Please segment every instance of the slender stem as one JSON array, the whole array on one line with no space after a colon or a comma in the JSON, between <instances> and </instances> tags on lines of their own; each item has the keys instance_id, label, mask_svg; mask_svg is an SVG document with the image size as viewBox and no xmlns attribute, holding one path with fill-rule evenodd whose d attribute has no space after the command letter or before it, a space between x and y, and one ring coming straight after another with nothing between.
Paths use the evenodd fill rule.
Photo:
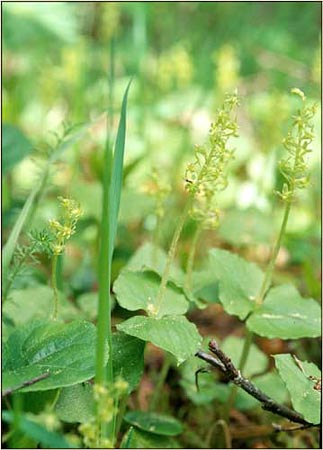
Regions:
<instances>
[{"instance_id":1,"label":"slender stem","mask_svg":"<svg viewBox=\"0 0 323 450\"><path fill-rule=\"evenodd\" d=\"M186 289L190 291L192 287L192 274L193 270L196 251L197 243L199 238L202 231L202 227L201 224L198 224L193 237L190 248L186 269L186 274L185 285Z\"/></svg>"},{"instance_id":2,"label":"slender stem","mask_svg":"<svg viewBox=\"0 0 323 450\"><path fill-rule=\"evenodd\" d=\"M111 356L105 366L105 361L106 349L109 349L110 357L112 353L111 307L110 287L111 283L112 248L113 244L111 241L111 228L110 217L111 213L109 204L112 163L112 152L111 139L113 108L114 74L114 43L111 39L110 44L109 99L107 125L107 133L106 146L104 158L103 191L103 199L100 246L99 251L99 267L98 274L99 284L98 307L97 337L96 348L96 361L95 380L97 384L107 385L112 385L113 381L113 363ZM114 413L112 420L108 423L99 422L102 438L106 437L111 439L114 446L115 436L116 417Z\"/></svg>"},{"instance_id":3,"label":"slender stem","mask_svg":"<svg viewBox=\"0 0 323 450\"><path fill-rule=\"evenodd\" d=\"M159 375L157 383L154 390L152 398L150 404L150 408L148 408L152 411L155 410L155 409L158 404L161 394L161 390L166 378L171 365L171 361L169 357L166 352L164 359L161 371Z\"/></svg>"},{"instance_id":4,"label":"slender stem","mask_svg":"<svg viewBox=\"0 0 323 450\"><path fill-rule=\"evenodd\" d=\"M54 255L53 257L52 266L52 285L54 296L54 311L53 316L54 320L57 320L58 312L58 297L57 278L57 267L58 255Z\"/></svg>"},{"instance_id":5,"label":"slender stem","mask_svg":"<svg viewBox=\"0 0 323 450\"><path fill-rule=\"evenodd\" d=\"M168 282L171 265L174 259L179 238L185 222L191 202L189 198L182 214L179 219L172 239L169 251L160 286L157 296L156 303L156 317L158 317L161 306L166 289L167 283Z\"/></svg>"},{"instance_id":6,"label":"slender stem","mask_svg":"<svg viewBox=\"0 0 323 450\"><path fill-rule=\"evenodd\" d=\"M268 264L263 282L255 301L256 305L258 306L262 304L263 300L271 281L274 268L277 257L286 228L291 207L291 202L287 202L286 205L282 222L279 234L275 243L272 251L270 260Z\"/></svg>"},{"instance_id":7,"label":"slender stem","mask_svg":"<svg viewBox=\"0 0 323 450\"><path fill-rule=\"evenodd\" d=\"M161 217L157 214L156 226L153 233L153 264L156 264L157 262L157 248L160 243L161 221Z\"/></svg>"}]
</instances>

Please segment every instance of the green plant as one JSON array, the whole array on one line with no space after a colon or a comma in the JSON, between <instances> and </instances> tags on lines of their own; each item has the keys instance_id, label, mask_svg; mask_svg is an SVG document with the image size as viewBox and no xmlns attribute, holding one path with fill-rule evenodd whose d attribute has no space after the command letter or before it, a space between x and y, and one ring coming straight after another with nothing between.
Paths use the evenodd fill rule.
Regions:
<instances>
[{"instance_id":1,"label":"green plant","mask_svg":"<svg viewBox=\"0 0 323 450\"><path fill-rule=\"evenodd\" d=\"M6 300L4 313L10 326L4 350L3 396L11 410L3 415L4 422L14 425L7 438L15 442L25 432L30 440L52 446L83 446L91 448L138 447L178 446L177 436L187 431L181 422L160 410L163 386L171 369L181 372L180 385L195 405L206 405L214 401L228 406L215 412L215 420L206 438L201 445L211 445L219 432L224 436L226 445L230 447L232 440L229 418L230 407L255 408L259 400L265 409L296 422L305 428L319 423L319 386L320 372L314 364L294 359L288 354L274 355L278 372L266 372L268 359L253 342L255 335L284 339L320 336L319 305L315 300L302 298L295 287L285 284L271 287L276 258L286 229L287 221L296 190L308 185L307 158L313 137L314 106L308 106L304 94L294 89L303 102L284 143L288 156L279 164L285 180L279 195L284 205L283 222L265 273L257 266L226 250L212 248L201 267L194 268L195 253L201 231L217 229L219 222L219 197L228 184L228 166L233 157L230 139L237 136L237 122L233 112L238 103L237 95L227 96L211 127L207 144L196 147L194 162L188 165L185 175L186 204L175 228L168 253L159 247L159 228L166 215L165 199L170 191L156 174L152 174L157 222L157 230L152 243L145 243L138 248L122 269L113 284L113 293L122 309L137 313L116 325L118 332L112 332L111 273L122 187L126 128L126 115L129 84L124 94L115 147L112 153L109 136L105 149L102 210L98 262L97 326L80 318L81 312L67 301L65 292L58 293L56 274L58 257L62 254L67 241L76 230L76 223L81 215L81 207L76 201L59 196L62 212L61 220L51 219L47 230L30 234L30 243L16 250L5 289ZM215 340L210 343L210 349L217 358L204 352L205 344L195 324L186 317L187 313L206 306L215 295L228 315L237 316L245 322L247 331L244 341L230 335L219 346ZM54 291L54 321L47 318L52 306L52 292L44 285L19 295L27 303L35 299L37 320L19 316L14 308L18 293L12 288L14 279L30 259L40 263L40 251L46 251L52 258L52 283ZM144 371L144 349L148 341L166 352L148 412L126 409L129 396L138 386ZM183 227L188 217L198 222L190 244L185 271L174 261ZM235 386L223 385L210 374L201 379L200 390L195 386L194 373L200 369L195 355L213 366ZM80 423L72 435L58 436L61 422ZM37 393L42 410L40 414L33 402L32 393ZM294 410L286 407L286 387L290 394ZM25 412L27 403L32 405L32 414ZM305 391L307 402L299 400ZM246 395L237 389L241 386Z\"/></svg>"},{"instance_id":2,"label":"green plant","mask_svg":"<svg viewBox=\"0 0 323 450\"><path fill-rule=\"evenodd\" d=\"M246 319L247 334L238 365L239 369L243 372L249 356L254 335L256 334L270 338L277 338L286 339L306 337L318 337L320 333L320 309L315 301L310 299L304 300L293 286L284 285L270 288L275 263L285 231L290 210L295 197L296 190L305 188L308 184L307 154L311 152L310 146L314 137L312 121L316 110L316 106L307 106L304 93L298 89L293 89L292 93L298 95L304 104L293 118L293 124L283 144L288 154L287 158L282 159L279 165L285 180L281 192L276 192L285 205L284 215L279 233L272 250L271 255L265 274L253 265L225 252L219 251L213 251L210 260L208 269L214 278L216 270L221 284L219 297L226 311L237 316L241 319ZM295 408L305 416L312 423L318 423L317 395L311 406L317 411L314 416L306 415L305 410L293 401ZM227 408L226 419L237 395L237 386L233 386ZM236 278L247 271L247 279L233 279L225 273L230 267ZM225 271L216 267L221 261L227 265ZM281 366L279 370L284 380L285 374ZM293 389L291 385L287 385L289 390ZM295 394L291 392L292 398Z\"/></svg>"}]
</instances>

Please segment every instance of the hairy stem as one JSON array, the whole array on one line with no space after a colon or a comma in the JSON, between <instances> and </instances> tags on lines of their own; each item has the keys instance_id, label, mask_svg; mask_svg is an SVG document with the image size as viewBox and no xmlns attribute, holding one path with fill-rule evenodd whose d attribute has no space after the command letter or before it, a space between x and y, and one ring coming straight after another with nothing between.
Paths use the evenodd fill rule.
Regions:
<instances>
[{"instance_id":1,"label":"hairy stem","mask_svg":"<svg viewBox=\"0 0 323 450\"><path fill-rule=\"evenodd\" d=\"M266 269L265 276L262 285L258 294L255 301L256 305L259 306L262 304L265 295L271 282L274 268L278 253L281 246L282 239L285 233L286 228L289 215L291 207L291 202L287 202L286 205L282 222L279 234L275 243L272 251L270 260Z\"/></svg>"},{"instance_id":2,"label":"hairy stem","mask_svg":"<svg viewBox=\"0 0 323 450\"><path fill-rule=\"evenodd\" d=\"M54 311L53 316L54 320L57 320L58 312L58 297L57 278L57 267L58 255L54 255L53 257L52 266L52 285L54 296Z\"/></svg>"}]
</instances>

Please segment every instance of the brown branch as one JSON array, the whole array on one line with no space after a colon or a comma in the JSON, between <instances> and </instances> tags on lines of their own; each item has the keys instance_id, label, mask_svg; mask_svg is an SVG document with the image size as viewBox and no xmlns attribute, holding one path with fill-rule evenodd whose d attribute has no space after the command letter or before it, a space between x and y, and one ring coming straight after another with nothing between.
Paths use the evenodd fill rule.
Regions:
<instances>
[{"instance_id":1,"label":"brown branch","mask_svg":"<svg viewBox=\"0 0 323 450\"><path fill-rule=\"evenodd\" d=\"M231 360L219 347L216 341L212 340L209 344L210 351L215 354L217 358L203 351L200 350L194 355L207 362L219 370L232 382L236 385L241 387L245 391L262 403L262 408L271 412L279 415L297 423L308 426L315 426L315 425L307 421L297 412L283 405L277 403L253 384L241 375L240 371L235 367Z\"/></svg>"},{"instance_id":2,"label":"brown branch","mask_svg":"<svg viewBox=\"0 0 323 450\"><path fill-rule=\"evenodd\" d=\"M2 398L13 393L14 392L25 387L31 386L32 385L50 376L50 372L49 371L29 380L27 380L16 386L7 388L2 393Z\"/></svg>"}]
</instances>

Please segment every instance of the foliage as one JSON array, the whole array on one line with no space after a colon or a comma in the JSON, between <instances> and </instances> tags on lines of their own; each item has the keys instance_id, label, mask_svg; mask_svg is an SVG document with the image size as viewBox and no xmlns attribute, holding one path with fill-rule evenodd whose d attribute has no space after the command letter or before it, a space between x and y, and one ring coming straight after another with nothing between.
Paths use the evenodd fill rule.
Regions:
<instances>
[{"instance_id":1,"label":"foliage","mask_svg":"<svg viewBox=\"0 0 323 450\"><path fill-rule=\"evenodd\" d=\"M7 3L3 7L3 244L3 445L9 448L151 448L220 447L319 448L317 429L320 419L320 358L321 310L319 302L321 273L320 260L320 43L319 4L315 2L208 2L174 2L171 9L163 2ZM259 401L232 383L195 356L197 351L207 350L208 337L214 338L242 376L273 401L292 411L307 425L291 432L272 432L290 427L282 417L261 410Z\"/></svg>"}]
</instances>

